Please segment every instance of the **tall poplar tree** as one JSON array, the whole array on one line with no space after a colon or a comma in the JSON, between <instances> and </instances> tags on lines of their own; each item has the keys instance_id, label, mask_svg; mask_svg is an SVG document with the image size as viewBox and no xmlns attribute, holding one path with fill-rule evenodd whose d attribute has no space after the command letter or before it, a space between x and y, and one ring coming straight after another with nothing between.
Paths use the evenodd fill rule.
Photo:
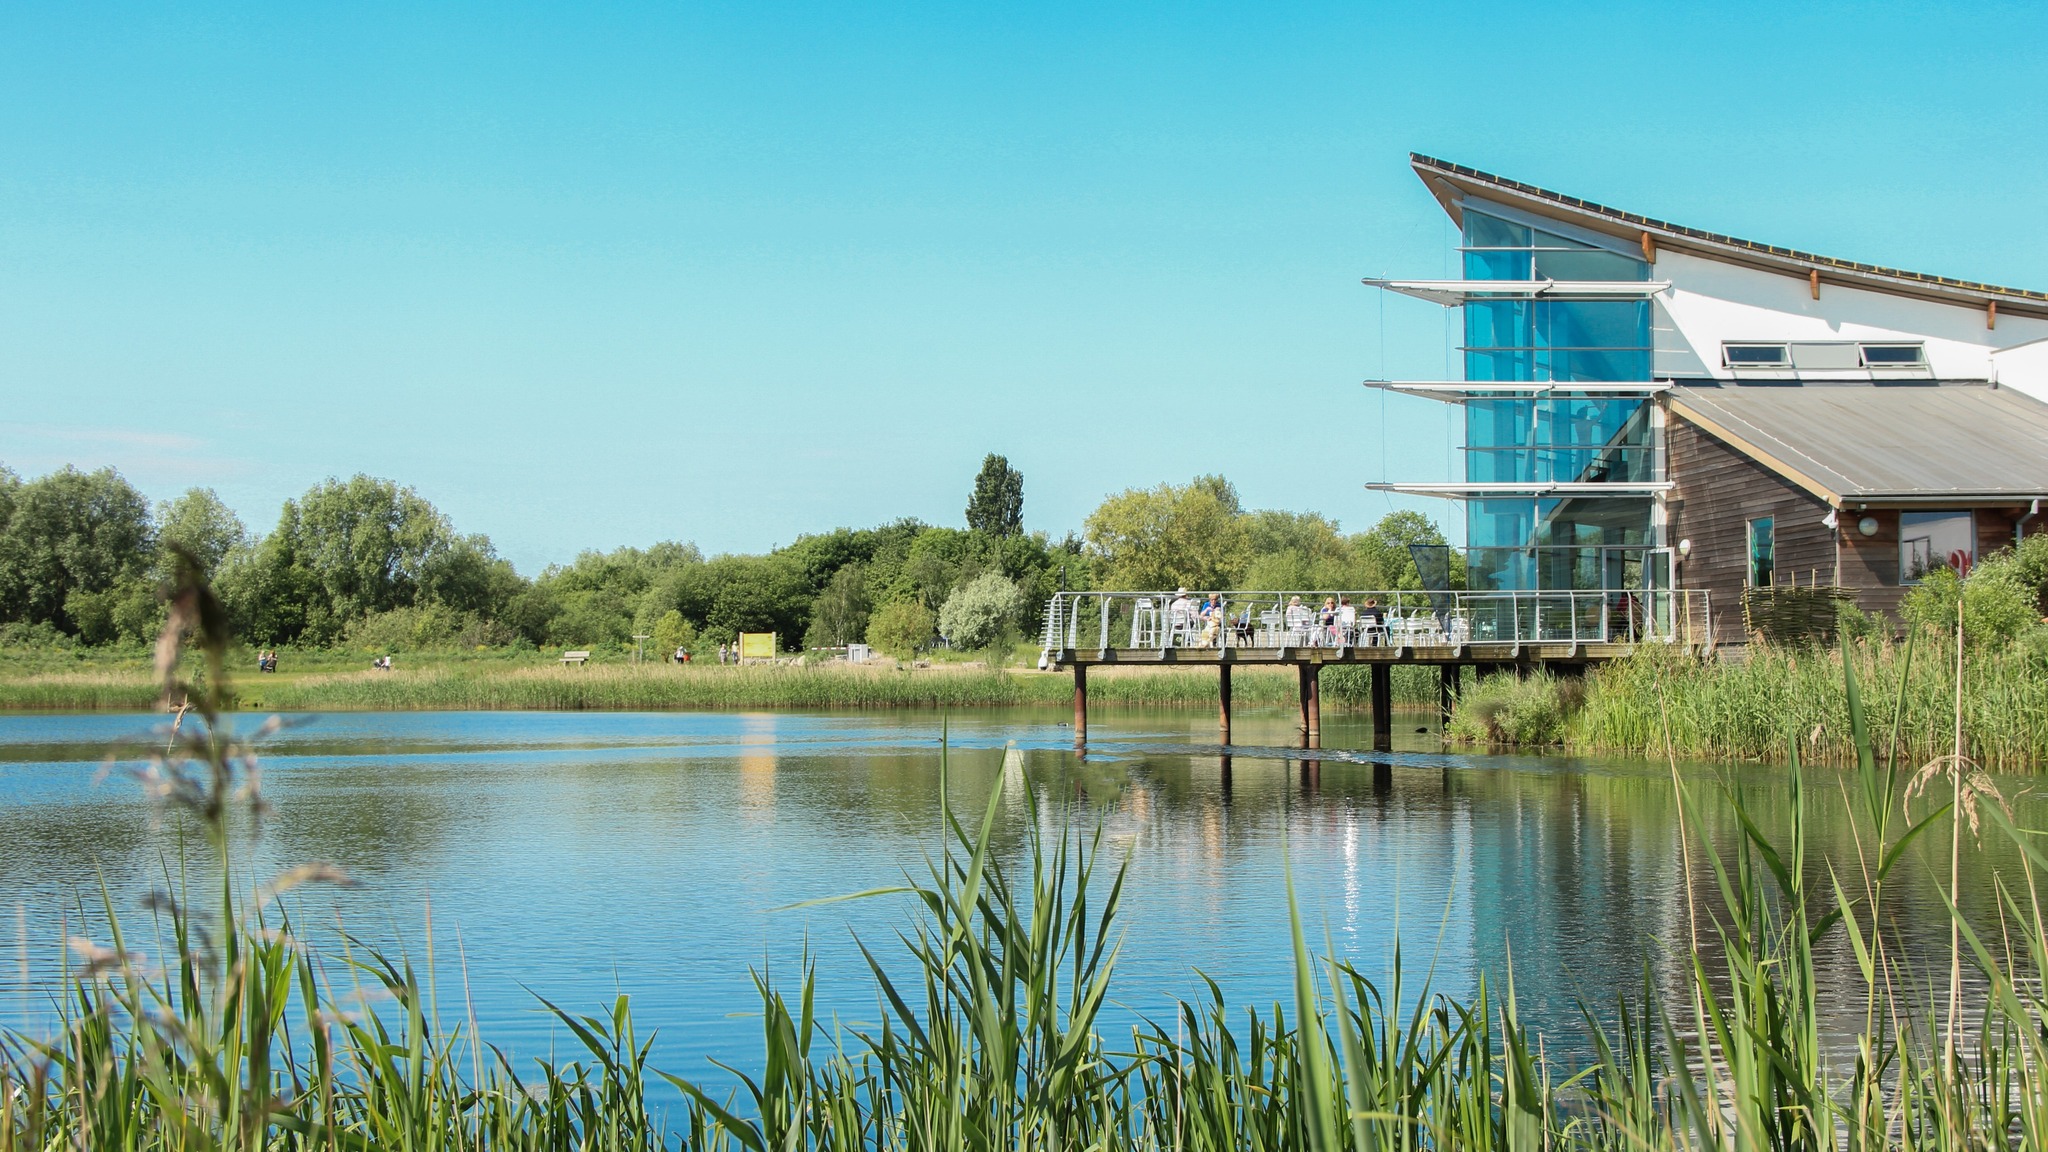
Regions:
<instances>
[{"instance_id":1,"label":"tall poplar tree","mask_svg":"<svg viewBox=\"0 0 2048 1152\"><path fill-rule=\"evenodd\" d=\"M966 510L966 520L970 529L996 536L1012 536L1022 532L1023 480L1021 472L1011 467L1004 455L988 454L977 476Z\"/></svg>"}]
</instances>

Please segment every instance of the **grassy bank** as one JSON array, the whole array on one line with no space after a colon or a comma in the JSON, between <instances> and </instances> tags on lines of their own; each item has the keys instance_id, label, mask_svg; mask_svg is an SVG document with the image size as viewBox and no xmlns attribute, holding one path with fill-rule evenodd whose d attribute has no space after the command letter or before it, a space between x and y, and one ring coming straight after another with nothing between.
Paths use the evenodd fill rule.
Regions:
<instances>
[{"instance_id":1,"label":"grassy bank","mask_svg":"<svg viewBox=\"0 0 2048 1152\"><path fill-rule=\"evenodd\" d=\"M501 660L457 660L385 672L360 669L243 677L237 684L236 707L280 711L532 710L628 710L952 708L1071 705L1073 680L1066 674L942 665L926 669L865 668L841 664L720 666L716 665L610 664L579 667ZM23 672L0 667L0 711L147 710L157 700L157 685L147 667L108 667L78 670L59 667ZM1089 677L1092 707L1213 708L1218 698L1215 672L1193 669L1102 669ZM1291 669L1243 668L1233 675L1234 701L1247 706L1291 704L1297 688ZM1367 707L1370 692L1362 670L1332 669L1323 674L1324 701L1332 707ZM1433 671L1405 668L1395 677L1396 700L1419 704L1434 700Z\"/></svg>"},{"instance_id":2,"label":"grassy bank","mask_svg":"<svg viewBox=\"0 0 2048 1152\"><path fill-rule=\"evenodd\" d=\"M1896 732L1885 730L1904 758L1919 764L1949 754L1954 736L1957 676L1953 643L1923 641L1912 647L1884 641L1853 641L1838 649L1787 650L1754 645L1744 662L1703 661L1667 651L1645 649L1631 659L1596 669L1583 682L1540 676L1519 683L1508 677L1492 678L1466 693L1454 715L1450 735L1465 742L1558 746L1581 752L1661 757L1667 734L1678 755L1693 760L1783 760L1794 741L1809 760L1851 764L1855 754L1844 688L1844 663L1852 664L1873 710L1896 719ZM2012 647L1965 659L1961 697L1966 753L1993 770L2026 772L2048 768L2048 664L2029 648Z\"/></svg>"}]
</instances>

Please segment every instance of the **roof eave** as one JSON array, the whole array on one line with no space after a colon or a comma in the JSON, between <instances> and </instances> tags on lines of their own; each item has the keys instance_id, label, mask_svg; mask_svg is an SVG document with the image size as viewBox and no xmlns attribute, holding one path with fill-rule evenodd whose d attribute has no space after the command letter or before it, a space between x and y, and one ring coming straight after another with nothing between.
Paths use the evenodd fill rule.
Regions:
<instances>
[{"instance_id":1,"label":"roof eave","mask_svg":"<svg viewBox=\"0 0 2048 1152\"><path fill-rule=\"evenodd\" d=\"M1752 242L1630 213L1412 152L1411 165L1454 222L1463 225L1459 199L1469 193L1500 199L1524 210L1577 224L1640 245L1647 236L1651 249L1677 250L1723 262L1806 279L1817 274L1821 283L1980 309L1995 303L2001 315L2048 319L2048 294L1904 271Z\"/></svg>"}]
</instances>

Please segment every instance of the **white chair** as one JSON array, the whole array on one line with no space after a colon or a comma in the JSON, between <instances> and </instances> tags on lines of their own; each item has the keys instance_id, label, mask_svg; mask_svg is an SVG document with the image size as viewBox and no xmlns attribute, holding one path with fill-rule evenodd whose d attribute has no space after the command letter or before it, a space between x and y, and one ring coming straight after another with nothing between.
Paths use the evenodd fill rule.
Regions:
<instances>
[{"instance_id":1,"label":"white chair","mask_svg":"<svg viewBox=\"0 0 2048 1152\"><path fill-rule=\"evenodd\" d=\"M1276 609L1261 611L1258 616L1260 630L1257 635L1254 647L1280 647L1283 643L1283 616L1281 611Z\"/></svg>"},{"instance_id":2,"label":"white chair","mask_svg":"<svg viewBox=\"0 0 2048 1152\"><path fill-rule=\"evenodd\" d=\"M1131 629L1131 648L1154 647L1159 623L1158 612L1153 600L1149 598L1138 598L1134 604Z\"/></svg>"},{"instance_id":3,"label":"white chair","mask_svg":"<svg viewBox=\"0 0 2048 1152\"><path fill-rule=\"evenodd\" d=\"M1309 645L1313 621L1313 615L1307 607L1298 605L1287 607L1284 615L1287 637L1284 646L1298 647Z\"/></svg>"},{"instance_id":4,"label":"white chair","mask_svg":"<svg viewBox=\"0 0 2048 1152\"><path fill-rule=\"evenodd\" d=\"M1471 642L1472 630L1471 622L1462 610L1453 615L1450 621L1448 638L1451 645L1461 646Z\"/></svg>"}]
</instances>

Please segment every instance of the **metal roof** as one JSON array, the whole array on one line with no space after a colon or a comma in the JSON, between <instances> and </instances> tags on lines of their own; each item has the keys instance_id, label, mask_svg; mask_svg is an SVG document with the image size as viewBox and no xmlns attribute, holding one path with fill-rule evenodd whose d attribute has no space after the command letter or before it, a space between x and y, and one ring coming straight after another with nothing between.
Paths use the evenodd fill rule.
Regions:
<instances>
[{"instance_id":1,"label":"metal roof","mask_svg":"<svg viewBox=\"0 0 2048 1152\"><path fill-rule=\"evenodd\" d=\"M1835 504L1993 503L2048 498L2048 404L1991 383L1922 382L1906 383L1716 384L1702 381L1676 384L1666 396L1672 412L1723 440L1765 466Z\"/></svg>"},{"instance_id":2,"label":"metal roof","mask_svg":"<svg viewBox=\"0 0 2048 1152\"><path fill-rule=\"evenodd\" d=\"M1661 246L1799 276L1817 275L1819 281L1978 307L1995 304L2000 312L2048 318L2048 293L1927 274L1825 256L1786 247L1764 244L1632 213L1421 154L1411 152L1411 165L1453 218L1462 221L1458 201L1467 194L1496 198L1528 211L1566 219L1644 246L1646 256Z\"/></svg>"}]
</instances>

